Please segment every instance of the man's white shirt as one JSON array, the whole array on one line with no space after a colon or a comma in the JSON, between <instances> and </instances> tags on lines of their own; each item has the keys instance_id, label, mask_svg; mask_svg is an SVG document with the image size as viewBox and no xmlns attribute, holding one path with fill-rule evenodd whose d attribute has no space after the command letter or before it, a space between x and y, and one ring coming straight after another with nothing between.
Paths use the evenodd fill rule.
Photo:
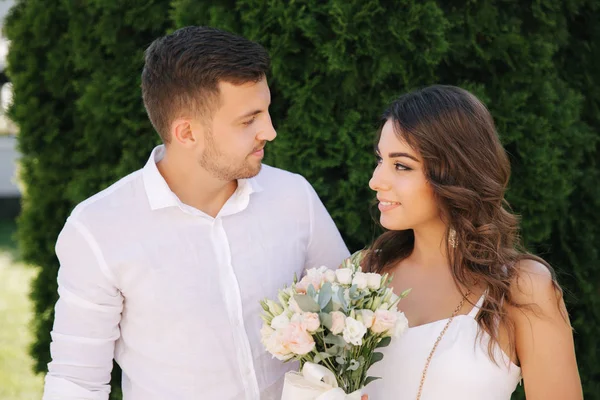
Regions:
<instances>
[{"instance_id":1,"label":"man's white shirt","mask_svg":"<svg viewBox=\"0 0 600 400\"><path fill-rule=\"evenodd\" d=\"M291 283L294 273L300 277L305 269L324 265L335 269L349 254L335 225L310 184L301 176L264 165L256 178L238 180L238 188L215 218L182 203L170 189L156 167L164 152L164 146L155 148L144 168L129 175L75 207L59 236L56 251L60 264L58 278L60 298L56 305L51 348L52 359L46 379L44 399L108 399L113 356L123 370L123 394L125 400L250 399L279 399L284 372L298 366L294 363L284 364L265 351L260 341L260 299L275 298L278 290Z\"/></svg>"}]
</instances>

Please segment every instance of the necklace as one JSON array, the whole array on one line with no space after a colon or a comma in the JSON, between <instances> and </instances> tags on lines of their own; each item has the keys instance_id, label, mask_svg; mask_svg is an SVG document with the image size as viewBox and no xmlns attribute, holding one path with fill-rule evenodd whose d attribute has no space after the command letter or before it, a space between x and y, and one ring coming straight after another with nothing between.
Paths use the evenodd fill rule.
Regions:
<instances>
[{"instance_id":1,"label":"necklace","mask_svg":"<svg viewBox=\"0 0 600 400\"><path fill-rule=\"evenodd\" d=\"M427 359L421 378L416 400L420 400L421 398L423 386L426 378L427 372L433 356L442 338L446 332L449 326L453 320L458 314L462 308L467 298L471 293L470 290L468 290L448 320L446 324L435 342L433 347Z\"/></svg>"}]
</instances>

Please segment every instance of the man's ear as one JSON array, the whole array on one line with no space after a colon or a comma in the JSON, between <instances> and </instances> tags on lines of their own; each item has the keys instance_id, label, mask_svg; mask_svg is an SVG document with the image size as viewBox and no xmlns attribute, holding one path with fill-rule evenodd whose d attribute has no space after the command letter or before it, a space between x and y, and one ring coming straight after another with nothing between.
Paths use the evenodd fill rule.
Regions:
<instances>
[{"instance_id":1,"label":"man's ear","mask_svg":"<svg viewBox=\"0 0 600 400\"><path fill-rule=\"evenodd\" d=\"M192 126L192 121L187 118L177 118L172 122L171 127L171 141L185 147L191 147L196 146L199 142L199 133Z\"/></svg>"}]
</instances>

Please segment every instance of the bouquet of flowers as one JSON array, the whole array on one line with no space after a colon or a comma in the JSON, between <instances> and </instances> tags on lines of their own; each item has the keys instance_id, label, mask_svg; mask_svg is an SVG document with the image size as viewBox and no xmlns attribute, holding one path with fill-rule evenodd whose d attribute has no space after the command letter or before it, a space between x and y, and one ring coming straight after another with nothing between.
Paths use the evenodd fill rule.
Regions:
<instances>
[{"instance_id":1,"label":"bouquet of flowers","mask_svg":"<svg viewBox=\"0 0 600 400\"><path fill-rule=\"evenodd\" d=\"M281 400L312 400L318 398L360 399L364 386L379 378L366 375L370 366L383 358L383 354L375 350L389 345L391 338L400 336L408 328L408 322L403 313L397 311L397 303L408 294L409 290L398 296L388 287L391 281L387 274L363 273L360 266L364 252L357 252L345 261L339 269L333 270L323 267L310 269L299 282L295 276L292 286L280 290L276 300L266 299L260 302L264 311L261 316L264 322L261 332L262 343L273 356L283 361L298 360L300 364L300 372L287 372ZM321 397L326 392L328 396Z\"/></svg>"}]
</instances>

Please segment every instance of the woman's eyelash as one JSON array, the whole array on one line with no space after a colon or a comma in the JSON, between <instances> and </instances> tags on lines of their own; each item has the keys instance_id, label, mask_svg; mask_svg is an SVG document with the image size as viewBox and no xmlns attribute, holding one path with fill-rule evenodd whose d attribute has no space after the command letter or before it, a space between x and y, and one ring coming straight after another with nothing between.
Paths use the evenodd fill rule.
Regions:
<instances>
[{"instance_id":1,"label":"woman's eyelash","mask_svg":"<svg viewBox=\"0 0 600 400\"><path fill-rule=\"evenodd\" d=\"M397 163L394 163L395 169L399 171L407 171L412 170L412 169L400 163L395 162ZM376 154L375 156L377 163L377 164L381 164L383 160L382 157Z\"/></svg>"},{"instance_id":2,"label":"woman's eyelash","mask_svg":"<svg viewBox=\"0 0 600 400\"><path fill-rule=\"evenodd\" d=\"M407 171L412 169L404 165L399 163L395 163L396 170L405 170Z\"/></svg>"}]
</instances>

